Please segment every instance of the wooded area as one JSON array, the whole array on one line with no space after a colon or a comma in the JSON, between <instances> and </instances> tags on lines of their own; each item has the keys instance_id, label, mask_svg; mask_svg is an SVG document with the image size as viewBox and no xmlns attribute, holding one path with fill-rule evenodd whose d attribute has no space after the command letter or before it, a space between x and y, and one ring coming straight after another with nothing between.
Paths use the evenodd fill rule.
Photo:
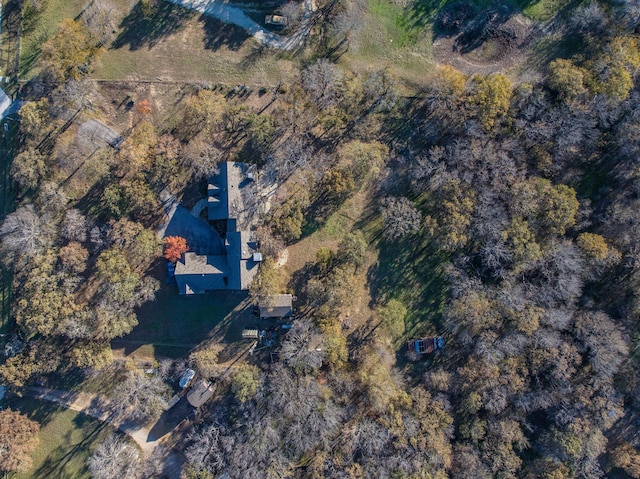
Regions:
<instances>
[{"instance_id":1,"label":"wooded area","mask_svg":"<svg viewBox=\"0 0 640 479\"><path fill-rule=\"evenodd\" d=\"M176 446L186 460L184 479L269 477L330 478L640 478L639 397L640 182L639 5L636 1L571 3L546 24L551 53L538 63L528 61L511 70L467 74L449 65L435 65L421 84L402 81L387 70L353 71L339 49L357 34L367 2L349 1L324 4L306 50L297 51L300 71L291 82L258 92L201 84L181 85L176 100L155 97L150 88L126 86L126 95L91 79L91 68L117 36L107 1L95 1L78 18L65 20L41 48L42 71L21 88L26 103L20 110L20 151L11 165L17 205L0 226L3 260L14 272L13 338L7 338L0 379L17 390L44 377L96 377L115 368L110 341L128 335L137 324L141 305L155 300L160 281L158 261L175 261L190 248L184 238L169 235L162 244L155 233L164 216L162 190L186 198L206 191L207 180L221 160L253 163L270 187L269 208L256 232L264 259L249 295L256 304L273 294L293 293L299 314L273 356L247 356L223 372L222 345L201 344L187 358L200 376L217 380L216 394ZM161 362L154 378L126 362L118 371L112 407L135 420L156 420L167 407L169 365ZM95 477L153 477L160 473L138 458L138 452L114 436L94 451L88 466ZM459 2L432 9L433 34L490 35L473 21L495 19L493 8ZM406 348L406 340L442 335L445 349L420 356ZM17 470L27 464L19 455L33 446L27 441L0 458L0 470ZM163 1L144 0L135 7L151 19ZM4 411L0 418L38 429L18 415ZM407 9L428 9L427 2L407 2ZM340 215L348 219L328 230Z\"/></svg>"}]
</instances>

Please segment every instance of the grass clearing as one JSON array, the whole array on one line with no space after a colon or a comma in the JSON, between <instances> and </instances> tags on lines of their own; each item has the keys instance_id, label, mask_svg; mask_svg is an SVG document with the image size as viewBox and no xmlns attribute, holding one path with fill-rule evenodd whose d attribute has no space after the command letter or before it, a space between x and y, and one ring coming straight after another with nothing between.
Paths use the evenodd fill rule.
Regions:
<instances>
[{"instance_id":1,"label":"grass clearing","mask_svg":"<svg viewBox=\"0 0 640 479\"><path fill-rule=\"evenodd\" d=\"M255 85L275 85L285 80L294 73L296 64L292 61L281 57L278 52L268 51L260 46L237 27L227 25L206 17L194 16L184 21L183 25L153 42L138 44L125 43L112 47L101 55L96 63L94 74L96 78L109 80L124 79L152 80L157 79L230 85L240 84Z\"/></svg>"},{"instance_id":2,"label":"grass clearing","mask_svg":"<svg viewBox=\"0 0 640 479\"><path fill-rule=\"evenodd\" d=\"M67 18L75 18L81 12L86 0L48 0L43 3L42 11L38 12L27 7L24 12L23 23L23 30L21 50L20 71L22 79L32 78L37 73L37 60L39 59L42 45L54 34L60 22Z\"/></svg>"},{"instance_id":3,"label":"grass clearing","mask_svg":"<svg viewBox=\"0 0 640 479\"><path fill-rule=\"evenodd\" d=\"M241 339L241 332L246 322L252 320L251 308L247 296L247 292L217 291L203 295L185 296L179 295L176 287L163 284L157 293L155 300L144 304L137 312L139 323L131 333L120 339L113 340L112 347L116 350L123 350L123 355L133 355L137 357L156 358L168 357L173 358L184 357L198 344L213 337L221 341L232 342Z\"/></svg>"},{"instance_id":4,"label":"grass clearing","mask_svg":"<svg viewBox=\"0 0 640 479\"><path fill-rule=\"evenodd\" d=\"M118 36L111 47L103 50L95 57L92 77L107 80L153 80L158 79L181 82L198 82L230 85L241 84L274 86L288 78L295 72L297 63L278 52L265 49L258 44L242 29L166 2L160 2L157 10L150 18L144 18L137 3L127 0L115 0L116 16L120 18ZM48 0L40 13L28 14L24 21L21 56L21 77L26 80L38 75L41 47L55 32L59 23L66 18L78 18L87 2L83 0Z\"/></svg>"},{"instance_id":5,"label":"grass clearing","mask_svg":"<svg viewBox=\"0 0 640 479\"><path fill-rule=\"evenodd\" d=\"M533 20L541 22L548 21L555 17L560 12L565 8L570 5L571 1L569 0L541 0L537 2L528 4L523 6L522 13Z\"/></svg>"},{"instance_id":6,"label":"grass clearing","mask_svg":"<svg viewBox=\"0 0 640 479\"><path fill-rule=\"evenodd\" d=\"M398 300L409 310L405 319L405 336L399 339L397 345L401 344L403 339L432 335L440 331L443 310L448 294L444 268L448 258L423 231L391 242L382 238L383 225L381 216L377 211L371 210L364 214L356 225L362 230L371 245L377 247L377 258L372 263L367 273L371 296L377 303L384 303L392 299ZM424 206L419 199L417 205L420 209Z\"/></svg>"},{"instance_id":7,"label":"grass clearing","mask_svg":"<svg viewBox=\"0 0 640 479\"><path fill-rule=\"evenodd\" d=\"M447 257L422 235L418 234L393 242L380 242L377 263L371 267L368 274L372 285L372 296L385 300L398 299L407 307L408 313L405 319L406 337L418 337L436 333L441 323L441 317L447 295L444 267Z\"/></svg>"},{"instance_id":8,"label":"grass clearing","mask_svg":"<svg viewBox=\"0 0 640 479\"><path fill-rule=\"evenodd\" d=\"M51 403L25 397L12 399L9 404L12 409L18 408L31 419L35 420L41 424L39 435L40 442L32 454L33 466L29 472L12 475L13 479L65 479L70 478L79 479L91 477L86 465L86 460L98 444L115 431L113 427L83 414L60 407Z\"/></svg>"},{"instance_id":9,"label":"grass clearing","mask_svg":"<svg viewBox=\"0 0 640 479\"><path fill-rule=\"evenodd\" d=\"M427 22L422 22L411 16L411 12L391 0L370 0L368 11L362 13L363 17L360 29L354 32L351 38L349 51L340 59L350 68L357 72L371 70L374 65L376 69L387 69L396 76L414 82L422 82L425 74L433 68L433 63L431 55L431 43L432 39L431 24Z\"/></svg>"}]
</instances>

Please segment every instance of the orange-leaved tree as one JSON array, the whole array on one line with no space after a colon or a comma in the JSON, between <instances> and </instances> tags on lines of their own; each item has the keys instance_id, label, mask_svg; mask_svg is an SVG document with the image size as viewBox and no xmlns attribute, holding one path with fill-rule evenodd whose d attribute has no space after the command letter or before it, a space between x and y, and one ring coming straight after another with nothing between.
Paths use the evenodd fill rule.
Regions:
<instances>
[{"instance_id":1,"label":"orange-leaved tree","mask_svg":"<svg viewBox=\"0 0 640 479\"><path fill-rule=\"evenodd\" d=\"M140 101L136 104L136 109L138 113L142 116L146 116L152 112L152 108L151 103L149 99L145 99Z\"/></svg>"},{"instance_id":2,"label":"orange-leaved tree","mask_svg":"<svg viewBox=\"0 0 640 479\"><path fill-rule=\"evenodd\" d=\"M186 239L178 236L169 236L164 239L164 256L167 260L171 262L175 262L181 258L182 254L189 250L188 249Z\"/></svg>"}]
</instances>

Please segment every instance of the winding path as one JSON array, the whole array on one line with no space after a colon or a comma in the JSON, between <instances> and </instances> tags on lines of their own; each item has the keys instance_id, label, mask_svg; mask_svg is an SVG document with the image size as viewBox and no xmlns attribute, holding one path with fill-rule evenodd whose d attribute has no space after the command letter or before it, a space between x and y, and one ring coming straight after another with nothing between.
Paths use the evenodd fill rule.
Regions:
<instances>
[{"instance_id":1,"label":"winding path","mask_svg":"<svg viewBox=\"0 0 640 479\"><path fill-rule=\"evenodd\" d=\"M305 0L303 19L299 28L293 33L285 37L267 30L245 14L243 10L232 6L225 0L166 0L172 3L190 9L195 10L205 15L210 16L228 24L232 24L241 27L249 33L260 43L268 47L286 50L292 50L302 45L313 24L313 13L316 9L314 0Z\"/></svg>"}]
</instances>

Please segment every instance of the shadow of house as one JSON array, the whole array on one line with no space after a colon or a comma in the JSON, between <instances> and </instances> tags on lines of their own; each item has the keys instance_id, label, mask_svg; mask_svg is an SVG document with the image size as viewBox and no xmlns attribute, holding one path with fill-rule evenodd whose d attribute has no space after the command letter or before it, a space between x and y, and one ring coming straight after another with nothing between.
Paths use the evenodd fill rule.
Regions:
<instances>
[{"instance_id":1,"label":"shadow of house","mask_svg":"<svg viewBox=\"0 0 640 479\"><path fill-rule=\"evenodd\" d=\"M256 170L246 163L227 162L220 165L220 173L209 181L207 203L209 221L223 221L225 228L224 250L222 254L208 255L186 253L176 264L175 276L180 295L200 294L214 290L248 290L258 270L258 266L262 259L253 230L258 220L259 205L257 187L255 180Z\"/></svg>"},{"instance_id":2,"label":"shadow of house","mask_svg":"<svg viewBox=\"0 0 640 479\"><path fill-rule=\"evenodd\" d=\"M144 47L151 48L161 39L172 34L181 28L188 19L194 18L196 14L192 11L169 2L162 1L157 3L152 12L145 14L141 2L138 2L120 24L121 32L113 43L112 48L118 49L128 45L130 50L137 50Z\"/></svg>"},{"instance_id":3,"label":"shadow of house","mask_svg":"<svg viewBox=\"0 0 640 479\"><path fill-rule=\"evenodd\" d=\"M242 28L231 24L227 24L210 16L202 14L199 19L203 27L204 33L204 48L210 50L216 51L221 48L225 47L233 51L239 50L251 35Z\"/></svg>"},{"instance_id":4,"label":"shadow of house","mask_svg":"<svg viewBox=\"0 0 640 479\"><path fill-rule=\"evenodd\" d=\"M183 420L185 420L193 409L184 395L174 406L164 411L150 430L147 437L148 442L156 441L163 437L178 427Z\"/></svg>"},{"instance_id":5,"label":"shadow of house","mask_svg":"<svg viewBox=\"0 0 640 479\"><path fill-rule=\"evenodd\" d=\"M174 214L162 233L162 236L180 236L186 239L191 252L201 255L225 255L225 246L223 240L215 229L205 222L195 217L187 210L183 206L178 205Z\"/></svg>"}]
</instances>

